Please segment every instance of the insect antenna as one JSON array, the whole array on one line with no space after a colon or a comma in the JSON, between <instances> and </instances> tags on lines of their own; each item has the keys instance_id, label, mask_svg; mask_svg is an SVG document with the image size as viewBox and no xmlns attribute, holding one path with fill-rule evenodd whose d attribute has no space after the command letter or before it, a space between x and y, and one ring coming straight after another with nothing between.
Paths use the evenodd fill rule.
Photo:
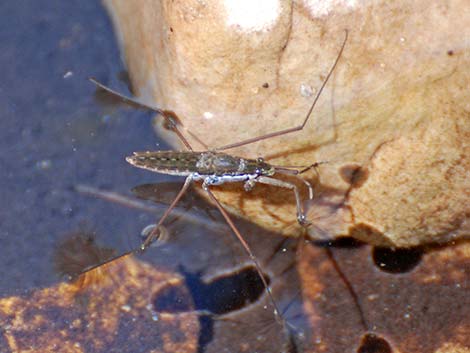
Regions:
<instances>
[{"instance_id":1,"label":"insect antenna","mask_svg":"<svg viewBox=\"0 0 470 353\"><path fill-rule=\"evenodd\" d=\"M313 200L314 196L314 189L311 183L299 175L311 169L314 169L317 176L317 180L320 180L320 176L317 167L322 164L327 163L326 161L324 162L316 162L308 166L282 166L272 165L275 169L276 173L294 176L298 180L303 183L304 183L308 190L309 196L309 200ZM304 224L308 224L311 222L307 222ZM299 202L297 206L299 208Z\"/></svg>"},{"instance_id":2,"label":"insect antenna","mask_svg":"<svg viewBox=\"0 0 470 353\"><path fill-rule=\"evenodd\" d=\"M316 172L317 170L316 168L320 165L330 163L330 161L318 161L307 166L305 165L279 165L271 164L275 169L276 167L276 172L295 175L302 174L306 172L311 169L315 169Z\"/></svg>"},{"instance_id":3,"label":"insect antenna","mask_svg":"<svg viewBox=\"0 0 470 353\"><path fill-rule=\"evenodd\" d=\"M98 81L94 78L90 76L89 80L101 89L106 91L109 93L118 97L125 102L139 107L153 111L160 115L164 118L167 123L170 130L175 132L179 138L188 150L193 151L193 149L178 127L178 124L182 126L184 125L179 121L174 113L161 109L157 107L146 104L118 92L106 86Z\"/></svg>"},{"instance_id":4,"label":"insect antenna","mask_svg":"<svg viewBox=\"0 0 470 353\"><path fill-rule=\"evenodd\" d=\"M221 151L238 147L242 146L263 140L282 135L302 130L308 121L315 106L323 90L336 67L342 54L348 38L348 31L346 28L345 33L345 37L338 55L333 65L327 75L316 95L314 100L308 111L306 116L301 124L297 126L273 132L263 135L247 139L239 142L226 145L213 149L216 151Z\"/></svg>"}]
</instances>

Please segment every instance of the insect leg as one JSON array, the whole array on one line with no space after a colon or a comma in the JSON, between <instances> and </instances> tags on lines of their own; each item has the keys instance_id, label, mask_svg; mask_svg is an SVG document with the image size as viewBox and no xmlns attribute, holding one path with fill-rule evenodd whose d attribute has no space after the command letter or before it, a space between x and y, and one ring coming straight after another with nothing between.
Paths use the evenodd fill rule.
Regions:
<instances>
[{"instance_id":1,"label":"insect leg","mask_svg":"<svg viewBox=\"0 0 470 353\"><path fill-rule=\"evenodd\" d=\"M193 180L193 176L189 175L186 179L183 186L175 198L164 213L155 227L146 238L144 242L143 242L141 246L141 250L144 251L155 239L159 237L160 227L169 215L172 210L173 210L177 203L185 193L187 191Z\"/></svg>"},{"instance_id":2,"label":"insect leg","mask_svg":"<svg viewBox=\"0 0 470 353\"><path fill-rule=\"evenodd\" d=\"M177 121L173 118L165 111L157 107L148 105L137 100L122 94L110 88L99 82L90 76L89 80L93 83L100 88L113 95L120 98L122 100L127 103L135 105L141 108L144 108L155 112L160 115L166 120L169 125L169 129L175 132L179 138L188 150L193 151L192 147L179 129L177 125Z\"/></svg>"},{"instance_id":3,"label":"insect leg","mask_svg":"<svg viewBox=\"0 0 470 353\"><path fill-rule=\"evenodd\" d=\"M326 161L319 161L321 162L316 162L308 166L304 167L292 167L278 166L274 166L276 170L276 173L284 174L288 175L292 175L296 177L305 184L308 189L309 193L309 199L312 200L314 196L314 191L312 186L311 183L304 179L298 176L301 174L306 172L311 169L314 169L316 174L319 180L320 176L318 172L317 167L322 164L329 163ZM302 168L300 169L292 169L294 168Z\"/></svg>"},{"instance_id":4,"label":"insect leg","mask_svg":"<svg viewBox=\"0 0 470 353\"><path fill-rule=\"evenodd\" d=\"M360 320L364 330L367 332L371 332L369 324L365 316L358 296L353 287L353 286L341 268L333 253L332 248L326 246L325 250L328 257L332 263L335 269L342 281L345 285L349 293L352 298L354 305L359 314Z\"/></svg>"},{"instance_id":5,"label":"insect leg","mask_svg":"<svg viewBox=\"0 0 470 353\"><path fill-rule=\"evenodd\" d=\"M314 192L313 187L310 182L302 178L297 176L297 179L301 181L305 184L308 189L309 195L309 200L312 200L314 197Z\"/></svg>"},{"instance_id":6,"label":"insect leg","mask_svg":"<svg viewBox=\"0 0 470 353\"><path fill-rule=\"evenodd\" d=\"M254 264L268 295L269 298L274 308L275 317L284 328L286 323L275 301L270 287L265 278L263 274L262 269L257 259L251 250L248 244L243 237L235 225L227 212L215 196L210 189L210 184L203 182L203 188L207 193L216 206L219 210L227 223L247 253Z\"/></svg>"},{"instance_id":7,"label":"insect leg","mask_svg":"<svg viewBox=\"0 0 470 353\"><path fill-rule=\"evenodd\" d=\"M305 213L304 213L298 189L296 185L291 183L279 180L271 177L260 176L254 180L257 182L274 186L279 187L285 188L293 190L295 197L296 201L297 213L297 219L300 224L304 226L310 225L306 218ZM313 195L313 189L312 192Z\"/></svg>"},{"instance_id":8,"label":"insect leg","mask_svg":"<svg viewBox=\"0 0 470 353\"><path fill-rule=\"evenodd\" d=\"M336 59L333 65L327 75L316 95L313 102L308 111L306 116L301 124L297 126L273 132L267 134L244 140L239 142L226 145L216 148L215 151L220 151L242 146L263 140L282 135L302 130L306 124L309 119L314 108L322 92L339 61L348 38L348 30L345 30L345 37L340 50Z\"/></svg>"}]
</instances>

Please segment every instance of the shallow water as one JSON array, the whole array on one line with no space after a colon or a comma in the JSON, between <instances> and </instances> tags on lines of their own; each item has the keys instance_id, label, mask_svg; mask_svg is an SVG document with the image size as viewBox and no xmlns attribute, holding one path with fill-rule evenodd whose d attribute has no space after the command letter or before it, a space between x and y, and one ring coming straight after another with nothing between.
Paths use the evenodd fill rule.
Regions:
<instances>
[{"instance_id":1,"label":"shallow water","mask_svg":"<svg viewBox=\"0 0 470 353\"><path fill-rule=\"evenodd\" d=\"M167 148L154 133L150 125L151 114L120 106L99 94L87 78L93 76L112 88L126 93L127 85L121 78L124 71L108 17L98 1L5 1L0 4L0 136L0 298L25 295L63 281L54 268L54 252L75 231L92 231L99 245L114 249L119 252L128 250L140 244L139 234L144 227L156 221L157 215L81 194L73 188L80 184L131 196L131 189L141 184L154 183L169 192L165 199L175 193L183 180L158 175L131 167L123 158L135 151ZM397 252L371 251L369 247L338 247L334 251L345 273L354 285L359 300L366 308L363 320L398 343L419 328L419 334L411 337L418 351L434 351L454 333L454 326L468 321L468 272L461 278L454 273L464 273L469 263L439 259L438 250L425 255L427 261L421 261L421 253L406 252L407 266L397 263ZM238 317L243 321L212 321L207 317L200 317L199 352L235 351L242 341L258 343L266 352L276 351L284 337L269 328L270 323L259 322L267 296L255 285L244 303L230 291L247 280L252 282L253 271L245 271L241 277L231 275L239 263L249 264L247 257L214 210L208 212L203 204L195 212L194 201L190 201L189 215L203 219L203 225L176 221L169 228L173 240L161 248L151 249L139 259L185 276L197 308L219 314L237 313L241 307L248 308ZM357 347L368 325L360 325L360 316L343 281L329 264L321 250L312 248L306 273L311 273L313 287L325 285L319 296L316 292L309 302L320 307L312 317L316 327L309 332L320 337L314 344L342 348L328 350L342 352L348 347ZM294 254L282 251L281 239L244 222L239 222L242 234L254 235L246 237L276 286L281 307L300 308L301 301ZM119 328L122 335L101 351L145 351L153 342L123 350L121 344L135 328L133 318L128 318L127 325ZM168 302L164 296L153 302L154 308L177 312L191 309L188 304L171 302L175 294L170 289ZM3 333L4 327L0 327L0 352L8 351ZM429 273L441 273L441 282L427 282ZM368 338L371 345L382 349L382 340ZM392 271L381 263L392 257ZM222 281L213 280L221 272L229 273ZM297 321L298 328L309 328L309 324ZM282 245L293 247L294 239ZM312 267L323 269L318 275ZM402 346L409 348L405 339ZM138 188L145 194L147 188ZM161 184L169 181L177 184Z\"/></svg>"},{"instance_id":2,"label":"shallow water","mask_svg":"<svg viewBox=\"0 0 470 353\"><path fill-rule=\"evenodd\" d=\"M36 289L48 287L63 280L54 268L54 251L72 232L91 231L97 243L121 252L136 246L140 243L139 233L147 225L155 221L156 215L80 194L75 189L77 184L87 185L125 195L132 195L131 189L140 184L182 180L158 175L134 168L127 164L123 158L135 151L169 148L154 135L150 121L152 114L125 107L118 107L96 91L87 78L91 75L111 87L126 93L127 87L120 74L125 72L108 17L98 1L66 1L4 2L0 5L1 27L0 78L1 76L0 182L2 207L0 212L0 298L30 293ZM229 235L220 236L220 232L208 232L189 223L172 228L176 236L172 244L160 252L150 251L142 258L171 269L201 275L229 270L242 261L248 262L244 253ZM261 243L253 246L255 252L263 250L265 257L272 255L269 247ZM202 211L203 218L219 227L220 219L210 214ZM268 233L253 228L269 244L276 245ZM203 345L211 340L202 337ZM254 293L254 300L261 294ZM225 228L222 233L231 233Z\"/></svg>"},{"instance_id":3,"label":"shallow water","mask_svg":"<svg viewBox=\"0 0 470 353\"><path fill-rule=\"evenodd\" d=\"M0 239L2 244L0 290L1 296L18 293L33 287L47 286L57 280L50 259L55 246L65 233L88 226L98 234L110 236L115 233L138 228L137 216L114 206L104 207L102 202L79 195L71 189L77 182L119 191L127 191L131 186L153 178L128 167L122 158L136 148L152 148L156 138L148 128L148 115L128 118L121 114L106 114L94 98L95 87L87 81L87 76L94 75L110 83L116 83L111 73L123 70L108 18L98 2L67 1L10 2L0 4L2 18L0 68L2 77L0 147L2 203Z\"/></svg>"}]
</instances>

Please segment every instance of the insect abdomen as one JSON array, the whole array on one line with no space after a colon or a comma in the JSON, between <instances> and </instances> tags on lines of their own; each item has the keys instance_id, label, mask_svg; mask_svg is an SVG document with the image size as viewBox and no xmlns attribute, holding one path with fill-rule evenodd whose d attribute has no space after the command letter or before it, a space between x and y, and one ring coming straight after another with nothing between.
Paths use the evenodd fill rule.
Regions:
<instances>
[{"instance_id":1,"label":"insect abdomen","mask_svg":"<svg viewBox=\"0 0 470 353\"><path fill-rule=\"evenodd\" d=\"M149 151L145 152L135 152L134 155L126 158L129 163L137 167L153 171L158 173L176 175L186 176L192 173L197 173L202 176L206 175L225 176L231 176L263 174L260 170L260 165L257 160L245 159L218 152L186 152L164 151Z\"/></svg>"},{"instance_id":2,"label":"insect abdomen","mask_svg":"<svg viewBox=\"0 0 470 353\"><path fill-rule=\"evenodd\" d=\"M197 171L196 164L200 157L200 153L189 152L161 151L147 151L145 152L134 152L134 155L126 158L126 161L137 167L164 174L177 175L185 176Z\"/></svg>"}]
</instances>

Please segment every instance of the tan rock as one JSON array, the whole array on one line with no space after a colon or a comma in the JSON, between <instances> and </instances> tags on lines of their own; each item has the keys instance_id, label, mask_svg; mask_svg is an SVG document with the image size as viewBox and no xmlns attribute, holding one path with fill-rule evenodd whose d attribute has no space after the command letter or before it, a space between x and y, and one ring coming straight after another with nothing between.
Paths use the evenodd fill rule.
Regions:
<instances>
[{"instance_id":1,"label":"tan rock","mask_svg":"<svg viewBox=\"0 0 470 353\"><path fill-rule=\"evenodd\" d=\"M469 235L470 193L470 48L466 38L470 38L470 14L467 0L451 0L444 3L423 1L330 2L269 0L259 2L229 1L105 0L106 4L114 20L135 90L142 99L176 112L186 128L212 148L296 125L302 121L325 77L339 52L345 29L349 29L349 38L339 64L304 130L231 150L233 154L252 158L263 156L275 165L308 165L316 161L330 161L319 168L321 186L314 171L304 176L317 185L317 198L308 204L308 217L315 223L307 230L312 237L334 237L351 235L374 244L408 246L432 242L442 242ZM259 186L247 194L240 185L217 187L217 195L230 209L265 227L294 236L302 229L296 222L294 198L292 192ZM192 136L188 137L195 149L205 149Z\"/></svg>"}]
</instances>

